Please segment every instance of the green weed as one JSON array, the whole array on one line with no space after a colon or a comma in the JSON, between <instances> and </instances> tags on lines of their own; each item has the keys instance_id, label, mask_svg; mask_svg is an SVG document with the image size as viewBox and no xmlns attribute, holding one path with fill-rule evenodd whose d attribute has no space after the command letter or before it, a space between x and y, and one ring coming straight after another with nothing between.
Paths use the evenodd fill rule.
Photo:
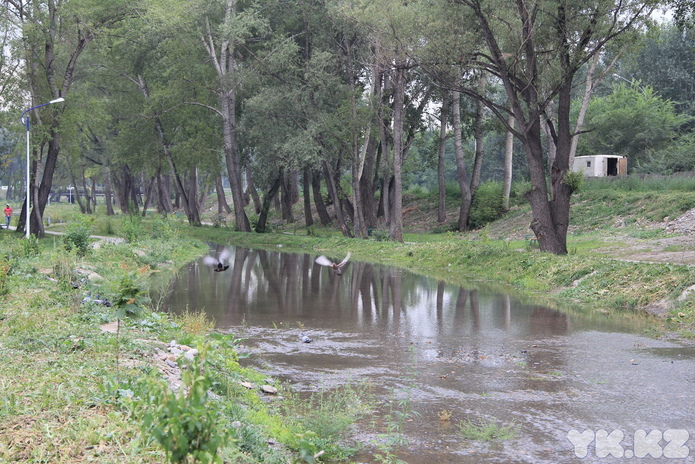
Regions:
<instances>
[{"instance_id":1,"label":"green weed","mask_svg":"<svg viewBox=\"0 0 695 464\"><path fill-rule=\"evenodd\" d=\"M507 441L516 438L518 431L518 426L514 423L507 425L500 425L493 419L481 419L477 421L473 421L469 419L465 419L458 423L458 432L461 437L469 440L484 441L494 441L492 440Z\"/></svg>"},{"instance_id":2,"label":"green weed","mask_svg":"<svg viewBox=\"0 0 695 464\"><path fill-rule=\"evenodd\" d=\"M224 417L208 395L208 391L211 386L211 381L204 373L205 349L201 349L200 355L195 360L190 367L182 372L182 377L185 387L174 392L166 382L157 377L148 377L144 382L144 392L141 428L146 435L152 437L164 450L169 463L222 463L218 450L224 446L229 437L228 427Z\"/></svg>"}]
</instances>

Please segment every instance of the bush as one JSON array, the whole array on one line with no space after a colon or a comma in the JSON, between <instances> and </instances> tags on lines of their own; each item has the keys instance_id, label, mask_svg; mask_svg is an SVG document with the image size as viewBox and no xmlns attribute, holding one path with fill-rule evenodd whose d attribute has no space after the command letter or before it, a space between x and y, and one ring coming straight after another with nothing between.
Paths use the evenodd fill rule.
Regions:
<instances>
[{"instance_id":1,"label":"bush","mask_svg":"<svg viewBox=\"0 0 695 464\"><path fill-rule=\"evenodd\" d=\"M126 241L130 243L136 243L141 236L143 230L142 223L142 219L139 215L135 214L131 214L124 219L122 228L121 232Z\"/></svg>"},{"instance_id":2,"label":"bush","mask_svg":"<svg viewBox=\"0 0 695 464\"><path fill-rule=\"evenodd\" d=\"M63 240L65 249L69 251L74 249L79 256L84 256L90 251L90 237L92 233L92 228L87 219L83 217L68 226Z\"/></svg>"},{"instance_id":3,"label":"bush","mask_svg":"<svg viewBox=\"0 0 695 464\"><path fill-rule=\"evenodd\" d=\"M157 239L161 239L168 240L172 238L174 234L174 232L171 226L170 222L166 216L160 216L153 221L152 226L152 238Z\"/></svg>"},{"instance_id":4,"label":"bush","mask_svg":"<svg viewBox=\"0 0 695 464\"><path fill-rule=\"evenodd\" d=\"M472 229L476 229L481 228L490 223L502 217L503 213L503 184L495 182L486 182L481 184L475 194L471 208L470 219L470 225Z\"/></svg>"}]
</instances>

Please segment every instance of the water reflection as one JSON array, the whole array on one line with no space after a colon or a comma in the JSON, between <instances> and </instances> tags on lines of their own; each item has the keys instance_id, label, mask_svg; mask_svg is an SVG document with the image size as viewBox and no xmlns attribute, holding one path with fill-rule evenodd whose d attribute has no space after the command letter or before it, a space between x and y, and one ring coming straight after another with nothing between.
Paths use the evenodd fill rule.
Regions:
<instances>
[{"instance_id":1,"label":"water reflection","mask_svg":"<svg viewBox=\"0 0 695 464\"><path fill-rule=\"evenodd\" d=\"M236 248L231 253L229 270L217 273L200 260L190 263L174 283L171 291L163 300L163 306L174 313L203 310L222 328L236 326L267 326L274 323L300 323L306 326L361 332L395 330L417 338L436 338L478 336L482 330L501 330L512 336L567 333L570 329L569 318L563 313L542 307L514 304L508 295L490 294L446 284L396 268L352 261L342 275L315 263L313 255L274 252ZM219 255L220 248L210 253Z\"/></svg>"}]
</instances>

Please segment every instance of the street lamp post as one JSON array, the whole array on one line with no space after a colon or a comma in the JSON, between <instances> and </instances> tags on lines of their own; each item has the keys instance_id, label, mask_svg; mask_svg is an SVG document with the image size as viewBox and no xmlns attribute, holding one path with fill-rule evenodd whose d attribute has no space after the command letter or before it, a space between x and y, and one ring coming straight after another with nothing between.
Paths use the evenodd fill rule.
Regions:
<instances>
[{"instance_id":1,"label":"street lamp post","mask_svg":"<svg viewBox=\"0 0 695 464\"><path fill-rule=\"evenodd\" d=\"M43 104L35 106L23 112L20 119L26 128L26 204L25 227L26 232L25 237L30 238L30 205L31 207L30 196L30 117L28 113L35 109L52 104L64 102L64 98L60 97Z\"/></svg>"}]
</instances>

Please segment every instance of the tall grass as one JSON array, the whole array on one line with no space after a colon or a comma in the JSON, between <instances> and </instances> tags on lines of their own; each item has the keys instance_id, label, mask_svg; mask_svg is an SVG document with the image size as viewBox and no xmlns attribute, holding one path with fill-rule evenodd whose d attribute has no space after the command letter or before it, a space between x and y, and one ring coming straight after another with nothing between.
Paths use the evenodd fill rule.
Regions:
<instances>
[{"instance_id":1,"label":"tall grass","mask_svg":"<svg viewBox=\"0 0 695 464\"><path fill-rule=\"evenodd\" d=\"M690 175L673 175L669 176L655 175L635 175L605 178L587 179L582 186L582 191L598 191L603 190L645 192L654 191L658 192L673 191L695 191L695 176Z\"/></svg>"}]
</instances>

